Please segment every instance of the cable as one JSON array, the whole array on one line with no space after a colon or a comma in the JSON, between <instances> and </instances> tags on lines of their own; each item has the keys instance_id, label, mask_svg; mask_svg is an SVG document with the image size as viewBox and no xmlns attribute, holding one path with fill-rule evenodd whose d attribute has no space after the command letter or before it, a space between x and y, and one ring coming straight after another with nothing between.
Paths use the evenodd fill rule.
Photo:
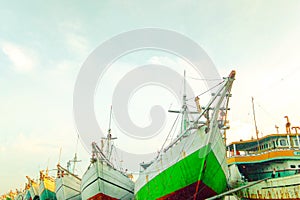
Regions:
<instances>
[{"instance_id":1,"label":"cable","mask_svg":"<svg viewBox=\"0 0 300 200\"><path fill-rule=\"evenodd\" d=\"M198 96L198 97L204 94L217 87L223 83L224 83L225 80L223 80L223 81L219 83L211 88L210 88L207 90L196 96ZM188 99L186 100L189 100L195 98L193 97Z\"/></svg>"},{"instance_id":2,"label":"cable","mask_svg":"<svg viewBox=\"0 0 300 200\"><path fill-rule=\"evenodd\" d=\"M196 80L207 81L219 81L223 79L205 79L197 78L189 76L186 77L188 78Z\"/></svg>"},{"instance_id":3,"label":"cable","mask_svg":"<svg viewBox=\"0 0 300 200\"><path fill-rule=\"evenodd\" d=\"M168 139L175 125L176 124L179 117L180 112L179 114L178 112L178 114L171 128L171 129L168 134L167 137L164 142L161 148L160 152L158 156L160 156L163 150L164 146L166 143L166 142Z\"/></svg>"}]
</instances>

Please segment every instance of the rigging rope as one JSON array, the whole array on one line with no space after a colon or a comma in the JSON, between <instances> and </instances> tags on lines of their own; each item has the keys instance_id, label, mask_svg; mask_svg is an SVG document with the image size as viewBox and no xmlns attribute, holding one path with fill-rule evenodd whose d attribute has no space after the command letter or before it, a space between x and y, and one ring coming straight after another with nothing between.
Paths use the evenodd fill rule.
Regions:
<instances>
[{"instance_id":1,"label":"rigging rope","mask_svg":"<svg viewBox=\"0 0 300 200\"><path fill-rule=\"evenodd\" d=\"M165 140L161 148L160 152L158 156L160 156L164 147L164 146L166 143L166 142L168 139L173 129L176 124L180 114L179 112L178 114L171 128L171 129L168 134L166 139Z\"/></svg>"},{"instance_id":2,"label":"rigging rope","mask_svg":"<svg viewBox=\"0 0 300 200\"><path fill-rule=\"evenodd\" d=\"M196 80L207 81L219 81L223 79L207 79L197 78L189 76L186 77L188 78Z\"/></svg>"},{"instance_id":3,"label":"rigging rope","mask_svg":"<svg viewBox=\"0 0 300 200\"><path fill-rule=\"evenodd\" d=\"M198 97L208 92L217 87L223 83L224 83L225 80L223 80L223 81L212 87L198 95L197 94ZM186 100L190 100L196 97L192 97Z\"/></svg>"}]
</instances>

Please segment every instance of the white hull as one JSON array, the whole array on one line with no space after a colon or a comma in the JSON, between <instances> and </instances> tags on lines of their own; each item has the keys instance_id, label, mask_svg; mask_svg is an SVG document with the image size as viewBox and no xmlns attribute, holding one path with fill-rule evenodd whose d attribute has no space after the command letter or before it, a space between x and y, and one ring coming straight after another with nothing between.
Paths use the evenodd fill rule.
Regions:
<instances>
[{"instance_id":1,"label":"white hull","mask_svg":"<svg viewBox=\"0 0 300 200\"><path fill-rule=\"evenodd\" d=\"M65 176L58 178L57 177L55 181L56 187L56 196L57 200L81 200L80 192L80 188L81 180L71 175L65 175Z\"/></svg>"},{"instance_id":2,"label":"white hull","mask_svg":"<svg viewBox=\"0 0 300 200\"><path fill-rule=\"evenodd\" d=\"M100 161L97 159L86 171L82 178L81 187L81 196L83 200L90 199L99 199L102 197L110 198L123 199L133 199L134 184L127 176L123 174L119 171L109 166L104 162Z\"/></svg>"},{"instance_id":3,"label":"white hull","mask_svg":"<svg viewBox=\"0 0 300 200\"><path fill-rule=\"evenodd\" d=\"M29 190L31 198L34 200L36 197L39 197L39 191L38 186L31 186Z\"/></svg>"},{"instance_id":4,"label":"white hull","mask_svg":"<svg viewBox=\"0 0 300 200\"><path fill-rule=\"evenodd\" d=\"M296 174L296 175L278 178L273 178L266 181L264 181L256 185L254 185L246 189L241 190L238 194L238 196L244 199L300 199L300 174ZM250 181L249 184L251 183Z\"/></svg>"},{"instance_id":5,"label":"white hull","mask_svg":"<svg viewBox=\"0 0 300 200\"><path fill-rule=\"evenodd\" d=\"M20 193L21 194L19 194L13 199L16 200L23 200L24 199L24 195Z\"/></svg>"},{"instance_id":6,"label":"white hull","mask_svg":"<svg viewBox=\"0 0 300 200\"><path fill-rule=\"evenodd\" d=\"M29 199L31 195L30 196L30 191L28 190L26 190L24 194L24 198L22 199L26 200L30 200ZM29 192L29 196L28 194Z\"/></svg>"}]
</instances>

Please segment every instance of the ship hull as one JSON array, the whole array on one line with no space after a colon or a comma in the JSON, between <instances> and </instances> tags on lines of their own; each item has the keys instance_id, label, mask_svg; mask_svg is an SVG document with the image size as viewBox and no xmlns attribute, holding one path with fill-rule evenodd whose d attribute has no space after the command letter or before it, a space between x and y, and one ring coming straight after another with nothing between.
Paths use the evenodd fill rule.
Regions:
<instances>
[{"instance_id":1,"label":"ship hull","mask_svg":"<svg viewBox=\"0 0 300 200\"><path fill-rule=\"evenodd\" d=\"M27 189L24 196L24 200L32 200L30 193L29 189L28 191Z\"/></svg>"},{"instance_id":2,"label":"ship hull","mask_svg":"<svg viewBox=\"0 0 300 200\"><path fill-rule=\"evenodd\" d=\"M51 190L44 189L46 190L42 190L44 191L40 194L40 200L56 200L56 198L55 193L50 191Z\"/></svg>"},{"instance_id":3,"label":"ship hull","mask_svg":"<svg viewBox=\"0 0 300 200\"><path fill-rule=\"evenodd\" d=\"M106 200L115 199L133 199L134 183L126 176L119 171L109 166L104 162L96 160L88 169L85 173L82 178L81 187L81 195L82 199L87 199L91 200L96 199L108 199Z\"/></svg>"},{"instance_id":4,"label":"ship hull","mask_svg":"<svg viewBox=\"0 0 300 200\"><path fill-rule=\"evenodd\" d=\"M23 200L24 199L24 195L22 194L17 194L15 198L13 199L16 200Z\"/></svg>"},{"instance_id":5,"label":"ship hull","mask_svg":"<svg viewBox=\"0 0 300 200\"><path fill-rule=\"evenodd\" d=\"M201 129L192 133L178 144L170 149L153 163L153 164L140 174L135 187L135 196L137 200L152 199L188 199L186 198L204 199L221 193L225 191L227 186L228 169L225 159L225 146L221 137L218 133L210 139L210 135L205 133L205 127L202 127Z\"/></svg>"},{"instance_id":6,"label":"ship hull","mask_svg":"<svg viewBox=\"0 0 300 200\"><path fill-rule=\"evenodd\" d=\"M38 185L36 184L32 184L29 190L30 195L31 199L35 200L38 199L39 199L39 192Z\"/></svg>"},{"instance_id":7,"label":"ship hull","mask_svg":"<svg viewBox=\"0 0 300 200\"><path fill-rule=\"evenodd\" d=\"M40 192L39 196L40 200L56 200L55 188L55 184L53 180L52 180L45 179L40 182L39 190Z\"/></svg>"},{"instance_id":8,"label":"ship hull","mask_svg":"<svg viewBox=\"0 0 300 200\"><path fill-rule=\"evenodd\" d=\"M77 178L71 175L66 175L63 177L57 178L56 181L56 196L57 200L81 200L80 191L80 187L81 181Z\"/></svg>"},{"instance_id":9,"label":"ship hull","mask_svg":"<svg viewBox=\"0 0 300 200\"><path fill-rule=\"evenodd\" d=\"M265 199L275 199L273 200L280 199L290 200L293 199L300 199L300 174L296 174L291 176L276 178L269 179L258 184L242 190L237 193L238 197L242 199L252 200ZM250 181L249 184L251 183Z\"/></svg>"}]
</instances>

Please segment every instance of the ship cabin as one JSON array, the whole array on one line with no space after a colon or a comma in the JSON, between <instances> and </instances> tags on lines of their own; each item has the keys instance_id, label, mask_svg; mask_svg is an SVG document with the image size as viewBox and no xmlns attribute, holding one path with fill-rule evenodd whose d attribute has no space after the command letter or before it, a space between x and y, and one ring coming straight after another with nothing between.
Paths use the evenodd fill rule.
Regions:
<instances>
[{"instance_id":1,"label":"ship cabin","mask_svg":"<svg viewBox=\"0 0 300 200\"><path fill-rule=\"evenodd\" d=\"M246 140L246 141L241 140L237 142L233 142L227 146L227 161L231 172L232 171L239 171L242 177L250 181L260 180L266 178L271 178L287 176L296 174L300 173L300 141L299 143L300 136L297 134L271 134L264 137L257 139Z\"/></svg>"}]
</instances>

